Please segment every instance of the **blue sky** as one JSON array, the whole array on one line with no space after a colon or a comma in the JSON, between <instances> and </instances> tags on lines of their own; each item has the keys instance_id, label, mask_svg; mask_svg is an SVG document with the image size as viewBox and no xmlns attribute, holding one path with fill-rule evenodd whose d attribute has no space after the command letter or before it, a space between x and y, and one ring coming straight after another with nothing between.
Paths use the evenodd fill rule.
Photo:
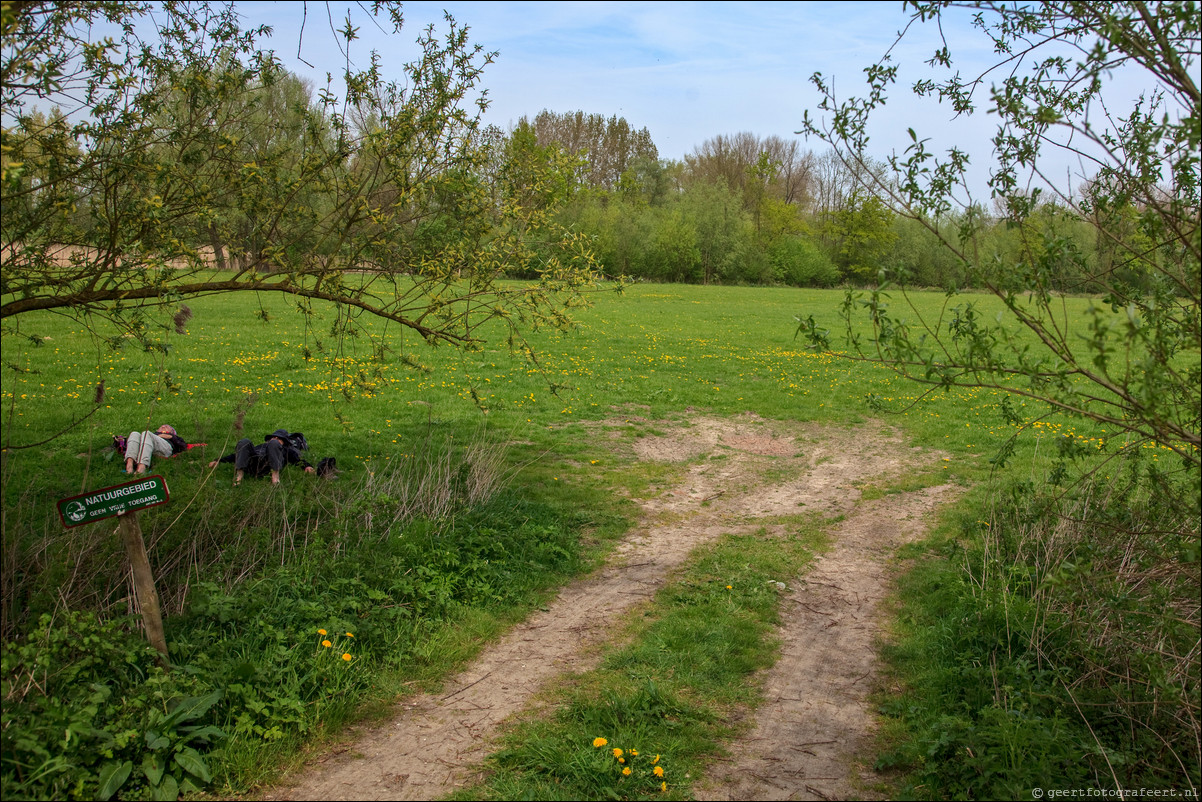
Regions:
<instances>
[{"instance_id":1,"label":"blue sky","mask_svg":"<svg viewBox=\"0 0 1202 802\"><path fill-rule=\"evenodd\" d=\"M886 51L907 19L900 1L884 2L411 2L404 4L406 28L399 37L385 37L352 5L353 17L360 28L361 64L372 47L380 52L386 69L395 71L417 51L413 39L430 23L444 31L443 8L470 30L471 40L500 55L485 71L483 82L492 103L486 120L503 128L542 109L620 115L636 128L647 127L663 158L679 159L712 136L747 131L763 136L793 137L807 108L814 109L819 99L808 78L816 71L835 76L839 86L858 90L863 84L862 69ZM313 72L295 60L297 31L304 6L298 2L239 4L247 22L274 26L272 43L287 66L299 72ZM337 74L337 58L329 51L329 12L340 27L348 4L309 3L303 54L321 77L327 68ZM825 149L821 142L802 143L813 150Z\"/></svg>"},{"instance_id":2,"label":"blue sky","mask_svg":"<svg viewBox=\"0 0 1202 802\"><path fill-rule=\"evenodd\" d=\"M662 158L680 159L714 135L744 132L798 139L803 148L822 153L826 143L797 136L806 110L816 115L819 98L809 78L816 71L833 80L841 98L865 92L863 69L888 52L910 17L899 0L881 2L405 2L406 27L399 36L386 35L372 23L359 3L309 2L302 55L315 69L296 61L297 34L306 5L301 2L246 2L236 5L248 24L274 26L273 46L287 67L324 85L327 69L339 76L341 69L329 27L340 27L349 9L359 30L358 61L362 66L373 48L381 54L386 77L400 77L400 67L417 53L415 38L429 23L445 32L444 9L470 30L470 40L500 54L482 78L492 104L485 120L506 130L523 115L532 117L543 109L623 116L634 128L648 128ZM918 25L891 54L903 70L890 104L873 118L871 152L879 159L906 148L910 126L932 141L929 148L939 153L954 145L973 155L973 195L987 199L985 183L995 119L982 112L953 121L951 111L909 94L909 82L931 74L923 63L942 42L935 25ZM994 60L989 42L969 27L967 13L948 13L941 23L959 70L974 77ZM1051 168L1059 179L1093 170L1067 160Z\"/></svg>"}]
</instances>

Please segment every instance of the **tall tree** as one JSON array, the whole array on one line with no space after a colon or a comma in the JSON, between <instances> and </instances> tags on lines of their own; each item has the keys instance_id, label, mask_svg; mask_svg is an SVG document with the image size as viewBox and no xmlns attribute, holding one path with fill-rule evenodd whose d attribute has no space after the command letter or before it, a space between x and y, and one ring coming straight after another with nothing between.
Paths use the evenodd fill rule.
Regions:
<instances>
[{"instance_id":1,"label":"tall tree","mask_svg":"<svg viewBox=\"0 0 1202 802\"><path fill-rule=\"evenodd\" d=\"M580 178L583 183L593 187L609 190L616 189L625 171L641 160L657 161L658 151L647 128L633 129L626 119L615 115L608 118L598 114L586 114L582 111L559 113L543 110L536 115L532 121L522 117L518 124L532 126L540 146L556 144L568 153L582 157Z\"/></svg>"},{"instance_id":2,"label":"tall tree","mask_svg":"<svg viewBox=\"0 0 1202 802\"><path fill-rule=\"evenodd\" d=\"M808 205L814 191L810 184L814 179L815 160L812 153L802 150L797 140L786 140L774 135L762 138L750 132L741 132L733 135L717 135L697 146L684 158L691 176L695 180L713 181L724 180L727 186L745 194L747 207L751 212L761 198L770 196L792 204Z\"/></svg>"}]
</instances>

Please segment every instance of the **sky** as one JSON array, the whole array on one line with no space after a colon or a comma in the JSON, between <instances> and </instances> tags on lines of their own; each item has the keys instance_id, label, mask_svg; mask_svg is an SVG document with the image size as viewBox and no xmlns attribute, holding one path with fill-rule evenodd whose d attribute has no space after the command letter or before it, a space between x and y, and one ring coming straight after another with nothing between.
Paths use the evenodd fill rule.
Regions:
<instances>
[{"instance_id":1,"label":"sky","mask_svg":"<svg viewBox=\"0 0 1202 802\"><path fill-rule=\"evenodd\" d=\"M899 0L881 2L405 2L405 27L399 36L377 29L357 3L317 2L241 3L237 6L246 23L273 25L272 46L287 68L325 84L325 71L339 75L341 57L332 46L331 25L341 27L349 8L360 32L356 61L363 66L373 48L381 54L386 77L400 77L400 66L418 52L414 41L427 24L445 32L444 10L469 29L470 40L499 55L484 71L482 83L491 102L485 121L507 130L523 116L532 117L542 110L623 116L634 129L647 128L662 158L681 159L714 135L745 132L798 140L803 148L821 153L827 145L798 135L806 109L817 114L818 94L809 79L815 71L834 78L840 94L863 93L865 68L887 52L910 17ZM908 100L889 109L875 128L879 158L908 145L907 127L925 125L952 145L944 126L951 113ZM919 67L937 45L936 30L929 28L893 54ZM958 134L960 147L986 141L992 130L982 114ZM311 67L297 60L297 36L302 18L306 25L300 54ZM960 54L971 58L980 55L976 50Z\"/></svg>"},{"instance_id":2,"label":"sky","mask_svg":"<svg viewBox=\"0 0 1202 802\"><path fill-rule=\"evenodd\" d=\"M986 113L988 98L978 94L978 113L957 118L933 99L916 98L908 88L916 78L948 79L950 71L936 72L924 64L944 42L951 48L955 71L975 79L997 62L990 40L971 26L969 11L950 9L935 23L915 24L899 44L896 38L911 20L901 0L802 2L503 2L405 2L403 31L393 34L387 19L372 20L368 0L240 0L234 4L245 27L272 26L272 35L258 44L273 50L286 68L324 88L328 72L336 79L332 88L340 94L345 58L332 31L343 27L348 13L359 32L351 54L357 68L368 66L373 49L380 56L384 78L403 82L403 66L421 53L415 39L431 24L439 35L448 30L444 12L469 29L469 41L497 54L479 83L491 103L483 121L508 131L523 116L532 118L543 110L623 117L635 129L647 128L661 159L681 160L714 136L743 133L797 140L802 148L820 155L830 149L825 142L799 135L806 112L821 121L820 97L810 78L816 71L832 82L839 100L866 94L865 68L889 54L900 73L887 105L873 112L868 153L878 160L906 151L912 128L940 156L953 146L970 154L969 196L957 192L959 202L989 201L988 178L997 119ZM1096 171L1087 161L1066 151L1041 162L1056 187L1071 189ZM1130 109L1132 99L1149 88L1147 73L1129 70L1105 89L1108 109ZM1097 125L1101 117L1091 110L1091 123Z\"/></svg>"}]
</instances>

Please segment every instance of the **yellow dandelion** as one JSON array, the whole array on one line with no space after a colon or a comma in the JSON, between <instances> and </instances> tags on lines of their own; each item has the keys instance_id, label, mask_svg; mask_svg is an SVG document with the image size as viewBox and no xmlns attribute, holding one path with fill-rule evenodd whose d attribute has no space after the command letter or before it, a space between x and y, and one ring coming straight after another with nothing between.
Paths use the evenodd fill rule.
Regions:
<instances>
[{"instance_id":1,"label":"yellow dandelion","mask_svg":"<svg viewBox=\"0 0 1202 802\"><path fill-rule=\"evenodd\" d=\"M661 782L661 792L666 792L667 790L667 785L666 780L665 782Z\"/></svg>"},{"instance_id":2,"label":"yellow dandelion","mask_svg":"<svg viewBox=\"0 0 1202 802\"><path fill-rule=\"evenodd\" d=\"M732 585L727 585L726 588L727 589L729 590L732 589Z\"/></svg>"},{"instance_id":3,"label":"yellow dandelion","mask_svg":"<svg viewBox=\"0 0 1202 802\"><path fill-rule=\"evenodd\" d=\"M332 645L331 641L327 640L323 640L322 642L322 646L328 648L332 647Z\"/></svg>"},{"instance_id":4,"label":"yellow dandelion","mask_svg":"<svg viewBox=\"0 0 1202 802\"><path fill-rule=\"evenodd\" d=\"M353 638L354 637L353 633L349 632L347 632L345 633L346 637L349 637Z\"/></svg>"},{"instance_id":5,"label":"yellow dandelion","mask_svg":"<svg viewBox=\"0 0 1202 802\"><path fill-rule=\"evenodd\" d=\"M653 770L653 774L657 777L663 778L664 772L663 767L657 765Z\"/></svg>"},{"instance_id":6,"label":"yellow dandelion","mask_svg":"<svg viewBox=\"0 0 1202 802\"><path fill-rule=\"evenodd\" d=\"M341 658L345 661L351 661L353 656L349 653L344 653Z\"/></svg>"},{"instance_id":7,"label":"yellow dandelion","mask_svg":"<svg viewBox=\"0 0 1202 802\"><path fill-rule=\"evenodd\" d=\"M605 738L599 737L594 739L593 744L594 747L598 748L606 746L608 742Z\"/></svg>"},{"instance_id":8,"label":"yellow dandelion","mask_svg":"<svg viewBox=\"0 0 1202 802\"><path fill-rule=\"evenodd\" d=\"M620 764L625 764L625 758L620 757L619 756L618 761Z\"/></svg>"},{"instance_id":9,"label":"yellow dandelion","mask_svg":"<svg viewBox=\"0 0 1202 802\"><path fill-rule=\"evenodd\" d=\"M630 776L632 772L631 768L629 767L625 767L622 772L623 776Z\"/></svg>"},{"instance_id":10,"label":"yellow dandelion","mask_svg":"<svg viewBox=\"0 0 1202 802\"><path fill-rule=\"evenodd\" d=\"M318 629L319 636L320 635L325 636L329 633L324 629Z\"/></svg>"},{"instance_id":11,"label":"yellow dandelion","mask_svg":"<svg viewBox=\"0 0 1202 802\"><path fill-rule=\"evenodd\" d=\"M638 754L637 750L632 749L631 751L630 749L630 755L633 756L638 756Z\"/></svg>"},{"instance_id":12,"label":"yellow dandelion","mask_svg":"<svg viewBox=\"0 0 1202 802\"><path fill-rule=\"evenodd\" d=\"M622 749L618 748L614 748L612 751L615 758L621 758L624 753Z\"/></svg>"},{"instance_id":13,"label":"yellow dandelion","mask_svg":"<svg viewBox=\"0 0 1202 802\"><path fill-rule=\"evenodd\" d=\"M651 760L653 766L654 765L658 763L660 759L660 755L658 753L652 761Z\"/></svg>"}]
</instances>

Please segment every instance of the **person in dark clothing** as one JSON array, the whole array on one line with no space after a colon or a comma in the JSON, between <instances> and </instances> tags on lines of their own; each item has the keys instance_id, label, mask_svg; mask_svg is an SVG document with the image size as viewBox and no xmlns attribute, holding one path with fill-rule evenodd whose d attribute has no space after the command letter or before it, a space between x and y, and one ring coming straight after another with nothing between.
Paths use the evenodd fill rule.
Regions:
<instances>
[{"instance_id":1,"label":"person in dark clothing","mask_svg":"<svg viewBox=\"0 0 1202 802\"><path fill-rule=\"evenodd\" d=\"M221 462L233 462L236 470L234 484L239 485L247 472L253 477L258 478L270 473L272 485L278 485L280 481L280 471L288 464L301 465L306 473L316 473L315 469L302 455L300 450L293 444L287 431L282 429L278 429L265 437L264 443L256 445L248 438L243 438L236 444L235 451L209 463L209 468L214 468Z\"/></svg>"},{"instance_id":2,"label":"person in dark clothing","mask_svg":"<svg viewBox=\"0 0 1202 802\"><path fill-rule=\"evenodd\" d=\"M131 432L126 442L125 459L125 473L134 473L145 474L148 470L153 456L169 457L187 450L188 444L178 435L174 426L163 424L155 432L145 431L137 431Z\"/></svg>"}]
</instances>

